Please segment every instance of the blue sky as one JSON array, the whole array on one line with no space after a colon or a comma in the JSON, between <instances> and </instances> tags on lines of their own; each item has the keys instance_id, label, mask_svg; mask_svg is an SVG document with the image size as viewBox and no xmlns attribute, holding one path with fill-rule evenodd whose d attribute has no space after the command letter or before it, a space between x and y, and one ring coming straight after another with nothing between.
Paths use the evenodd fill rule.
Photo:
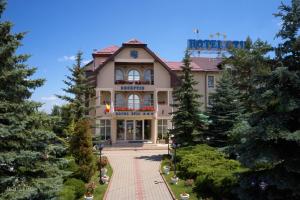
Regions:
<instances>
[{"instance_id":1,"label":"blue sky","mask_svg":"<svg viewBox=\"0 0 300 200\"><path fill-rule=\"evenodd\" d=\"M280 21L273 16L280 4L280 0L158 0L114 0L110 1L98 0L9 0L3 19L11 21L15 24L13 31L18 32L28 31L27 35L23 41L23 46L19 49L18 53L27 53L32 55L28 62L29 66L34 66L38 68L37 72L33 77L41 77L47 80L44 86L35 90L32 99L45 103L42 109L49 112L54 104L62 104L53 94L62 94L63 80L68 73L67 67L72 65L75 53L79 50L84 51L84 61L90 60L93 49L99 49L114 44L118 45L132 38L136 38L148 44L151 49L161 57L168 60L181 60L188 39L197 37L192 31L197 27L200 31L198 38L209 39L209 35L217 32L226 33L228 40L244 40L248 35L253 39L259 38L273 44L278 43L274 37L280 26ZM290 0L283 0L284 3L290 4Z\"/></svg>"}]
</instances>

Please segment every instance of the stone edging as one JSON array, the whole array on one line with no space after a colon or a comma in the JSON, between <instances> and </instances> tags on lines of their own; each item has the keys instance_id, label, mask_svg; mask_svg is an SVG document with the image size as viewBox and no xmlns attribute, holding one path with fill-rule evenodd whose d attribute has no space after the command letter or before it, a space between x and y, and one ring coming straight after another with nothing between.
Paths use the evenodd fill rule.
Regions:
<instances>
[{"instance_id":1,"label":"stone edging","mask_svg":"<svg viewBox=\"0 0 300 200\"><path fill-rule=\"evenodd\" d=\"M110 178L109 182L104 195L102 200L106 200L108 192L110 188L111 184L114 174L113 171L114 173L114 169L113 169L111 164L110 163L108 156L107 158L109 162L109 164L112 170L112 174Z\"/></svg>"},{"instance_id":2,"label":"stone edging","mask_svg":"<svg viewBox=\"0 0 300 200\"><path fill-rule=\"evenodd\" d=\"M161 170L162 160L161 160L159 168L159 172L164 182L167 187L168 190L171 195L173 200L177 200L176 197L168 184L168 183L164 176L162 171Z\"/></svg>"}]
</instances>

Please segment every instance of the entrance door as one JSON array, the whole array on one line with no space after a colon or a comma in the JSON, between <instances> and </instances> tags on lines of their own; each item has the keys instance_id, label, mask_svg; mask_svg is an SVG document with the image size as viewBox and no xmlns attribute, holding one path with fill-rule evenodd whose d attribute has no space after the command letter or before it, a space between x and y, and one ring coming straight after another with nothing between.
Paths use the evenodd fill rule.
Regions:
<instances>
[{"instance_id":1,"label":"entrance door","mask_svg":"<svg viewBox=\"0 0 300 200\"><path fill-rule=\"evenodd\" d=\"M151 120L144 120L144 140L151 140Z\"/></svg>"},{"instance_id":2,"label":"entrance door","mask_svg":"<svg viewBox=\"0 0 300 200\"><path fill-rule=\"evenodd\" d=\"M117 140L125 140L125 120L117 120Z\"/></svg>"},{"instance_id":3,"label":"entrance door","mask_svg":"<svg viewBox=\"0 0 300 200\"><path fill-rule=\"evenodd\" d=\"M143 120L135 120L135 140L143 140L143 126L142 128L143 124Z\"/></svg>"},{"instance_id":4,"label":"entrance door","mask_svg":"<svg viewBox=\"0 0 300 200\"><path fill-rule=\"evenodd\" d=\"M134 121L132 120L127 120L126 123L127 128L126 133L127 140L134 140Z\"/></svg>"}]
</instances>

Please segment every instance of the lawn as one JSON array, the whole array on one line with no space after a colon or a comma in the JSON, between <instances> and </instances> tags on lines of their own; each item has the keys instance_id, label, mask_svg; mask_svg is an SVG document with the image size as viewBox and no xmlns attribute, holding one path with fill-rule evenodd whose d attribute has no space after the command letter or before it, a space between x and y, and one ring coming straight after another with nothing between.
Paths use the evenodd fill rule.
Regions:
<instances>
[{"instance_id":1,"label":"lawn","mask_svg":"<svg viewBox=\"0 0 300 200\"><path fill-rule=\"evenodd\" d=\"M172 191L176 198L176 199L180 199L180 194L185 192L189 194L190 195L190 199L188 200L198 200L198 199L195 193L192 192L193 185L191 186L185 186L185 181L180 179L176 185L172 184L171 183L171 178L174 174L174 171L170 171L170 172L168 175L164 174L163 175L165 178ZM161 165L161 169L163 172L163 166L170 162L169 158L166 156L164 156Z\"/></svg>"}]
</instances>

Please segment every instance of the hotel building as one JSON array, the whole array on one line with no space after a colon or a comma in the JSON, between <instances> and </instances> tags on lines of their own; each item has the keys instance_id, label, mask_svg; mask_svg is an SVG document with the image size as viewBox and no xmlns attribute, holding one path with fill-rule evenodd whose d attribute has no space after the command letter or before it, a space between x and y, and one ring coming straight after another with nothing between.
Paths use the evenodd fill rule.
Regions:
<instances>
[{"instance_id":1,"label":"hotel building","mask_svg":"<svg viewBox=\"0 0 300 200\"><path fill-rule=\"evenodd\" d=\"M174 88L180 84L179 77L181 73L182 62L166 61L160 58L148 48L146 44L135 39L126 42L120 47L116 46L112 46L96 51L92 55L94 59L84 67L87 76L90 82L95 88L95 95L90 102L91 109L89 115L93 117L95 127L94 132L95 136L100 136L102 140L106 140L115 143L141 141L155 143L162 142L167 135L167 130L172 127L171 121L172 105L173 101L172 94ZM196 57L192 57L191 60L192 71L195 79L198 83L196 88L202 96L201 101L203 104L203 111L209 104L209 94L214 91L220 72L217 66L221 59Z\"/></svg>"}]
</instances>

